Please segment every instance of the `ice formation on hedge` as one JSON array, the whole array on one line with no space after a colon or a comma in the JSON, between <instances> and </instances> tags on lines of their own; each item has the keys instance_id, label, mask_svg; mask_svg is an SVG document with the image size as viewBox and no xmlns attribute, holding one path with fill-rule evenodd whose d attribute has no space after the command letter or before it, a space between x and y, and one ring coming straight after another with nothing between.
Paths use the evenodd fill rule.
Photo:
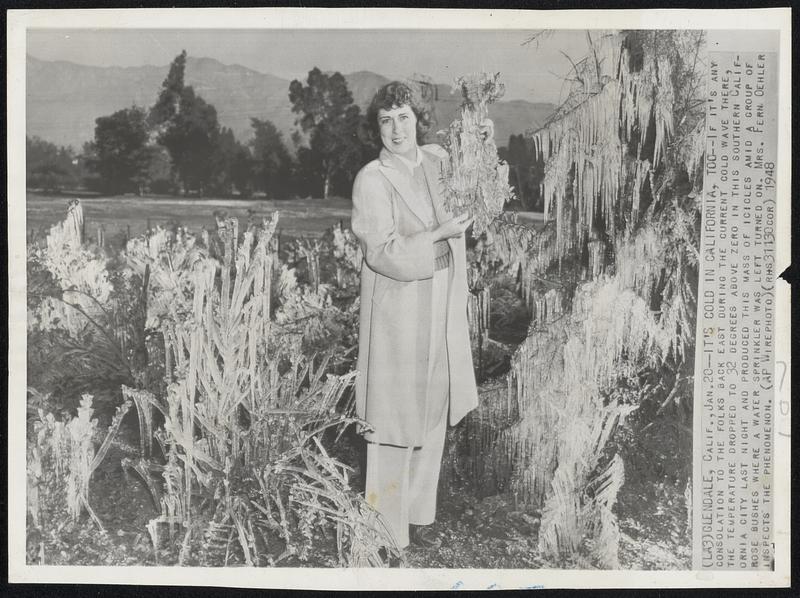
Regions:
<instances>
[{"instance_id":1,"label":"ice formation on hedge","mask_svg":"<svg viewBox=\"0 0 800 598\"><path fill-rule=\"evenodd\" d=\"M702 44L702 34L687 32L644 33L635 70L628 46L621 41L609 74L584 72L590 63L575 65L585 84L534 138L537 151L546 161L543 185L549 225L538 233L500 217L493 222L490 247L511 271L519 270L522 290L537 323L512 358L505 414L518 413L509 423L488 406L483 415L501 418L478 441L487 443L476 450L499 472L509 472L505 479L521 502L542 507L539 546L546 555L582 557L588 553L594 564L616 567L619 529L612 508L624 478L624 465L618 455L601 464L604 446L615 428L635 406L618 402L611 392L620 380L646 367L657 371L666 362L681 364L692 343L694 296L690 281L697 264L698 173L703 169L703 120L672 121L677 106L689 106L696 85L684 86L680 103L673 82L683 77L702 79L694 65L684 60ZM540 283L549 267L568 259L584 274L562 316L550 318L551 307ZM684 197L685 177L687 173L692 192Z\"/></svg>"}]
</instances>

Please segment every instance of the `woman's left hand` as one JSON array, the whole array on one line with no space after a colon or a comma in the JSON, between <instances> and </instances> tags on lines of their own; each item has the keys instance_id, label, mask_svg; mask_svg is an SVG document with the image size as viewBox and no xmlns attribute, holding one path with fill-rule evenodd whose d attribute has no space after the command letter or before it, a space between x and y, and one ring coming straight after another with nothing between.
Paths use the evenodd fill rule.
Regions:
<instances>
[{"instance_id":1,"label":"woman's left hand","mask_svg":"<svg viewBox=\"0 0 800 598\"><path fill-rule=\"evenodd\" d=\"M483 135L484 141L492 141L494 138L494 124L492 120L486 117L479 126L479 132Z\"/></svg>"}]
</instances>

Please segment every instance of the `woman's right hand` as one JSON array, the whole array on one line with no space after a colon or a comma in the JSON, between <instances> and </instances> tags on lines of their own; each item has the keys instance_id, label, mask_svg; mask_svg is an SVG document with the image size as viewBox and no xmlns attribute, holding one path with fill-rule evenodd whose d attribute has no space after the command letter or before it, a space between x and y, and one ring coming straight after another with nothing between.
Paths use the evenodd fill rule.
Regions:
<instances>
[{"instance_id":1,"label":"woman's right hand","mask_svg":"<svg viewBox=\"0 0 800 598\"><path fill-rule=\"evenodd\" d=\"M433 230L435 241L447 240L445 239L460 237L472 223L473 219L468 213L464 213L444 222L440 223L438 227Z\"/></svg>"}]
</instances>

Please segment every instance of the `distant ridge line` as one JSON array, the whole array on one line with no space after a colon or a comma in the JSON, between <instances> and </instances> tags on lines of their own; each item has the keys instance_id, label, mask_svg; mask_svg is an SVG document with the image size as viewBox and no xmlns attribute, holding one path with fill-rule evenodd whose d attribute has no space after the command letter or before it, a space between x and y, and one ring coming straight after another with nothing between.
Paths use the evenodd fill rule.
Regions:
<instances>
[{"instance_id":1,"label":"distant ridge line","mask_svg":"<svg viewBox=\"0 0 800 598\"><path fill-rule=\"evenodd\" d=\"M114 66L94 66L63 60L49 61L27 54L27 90L26 133L57 144L71 146L77 150L93 138L95 119L132 105L151 106L170 65ZM289 147L296 116L291 110L288 94L290 80L238 64L227 65L213 58L188 56L186 70L186 83L215 107L221 124L232 129L238 140L247 141L251 136L251 118L273 121ZM524 133L545 121L556 108L552 104L515 99L494 104L489 112L494 121L498 145L505 145L510 134ZM344 75L353 94L355 103L365 109L376 89L391 79L372 71L361 70ZM445 128L456 115L460 100L458 94L442 93L451 89L449 85L437 83L440 93L435 109L439 121L436 127Z\"/></svg>"}]
</instances>

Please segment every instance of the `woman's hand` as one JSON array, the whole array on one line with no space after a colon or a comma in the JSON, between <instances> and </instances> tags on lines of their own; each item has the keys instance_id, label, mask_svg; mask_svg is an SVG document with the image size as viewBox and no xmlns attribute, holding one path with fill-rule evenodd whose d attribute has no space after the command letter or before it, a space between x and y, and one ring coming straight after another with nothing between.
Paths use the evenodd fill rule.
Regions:
<instances>
[{"instance_id":1,"label":"woman's hand","mask_svg":"<svg viewBox=\"0 0 800 598\"><path fill-rule=\"evenodd\" d=\"M494 139L494 125L492 120L486 117L479 126L479 130L483 137L485 141L490 141Z\"/></svg>"},{"instance_id":2,"label":"woman's hand","mask_svg":"<svg viewBox=\"0 0 800 598\"><path fill-rule=\"evenodd\" d=\"M433 230L435 242L451 238L456 238L462 236L465 231L471 224L473 219L468 213L464 213L442 223L438 227Z\"/></svg>"}]
</instances>

